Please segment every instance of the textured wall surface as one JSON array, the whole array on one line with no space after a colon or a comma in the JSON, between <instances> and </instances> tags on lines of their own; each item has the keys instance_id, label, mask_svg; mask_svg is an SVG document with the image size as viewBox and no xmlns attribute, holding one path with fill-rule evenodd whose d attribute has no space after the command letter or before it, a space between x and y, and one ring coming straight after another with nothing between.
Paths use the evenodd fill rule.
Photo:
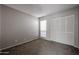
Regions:
<instances>
[{"instance_id":1,"label":"textured wall surface","mask_svg":"<svg viewBox=\"0 0 79 59\"><path fill-rule=\"evenodd\" d=\"M38 38L38 18L35 17L28 14L26 14L22 12L16 10L8 7L7 6L3 6L2 4L2 12L1 10L2 14L2 41L0 43L2 43L1 47L3 48L0 48L1 49L13 46L24 43L25 42L29 42L30 41Z\"/></svg>"}]
</instances>

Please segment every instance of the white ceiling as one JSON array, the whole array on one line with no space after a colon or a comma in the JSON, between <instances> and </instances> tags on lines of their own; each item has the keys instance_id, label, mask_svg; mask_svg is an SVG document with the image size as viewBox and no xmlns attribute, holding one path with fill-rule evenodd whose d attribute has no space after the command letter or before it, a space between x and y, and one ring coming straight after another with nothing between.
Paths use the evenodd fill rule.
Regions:
<instances>
[{"instance_id":1,"label":"white ceiling","mask_svg":"<svg viewBox=\"0 0 79 59\"><path fill-rule=\"evenodd\" d=\"M29 14L34 16L39 17L45 16L50 14L53 13L59 12L67 9L72 8L78 5L76 4L6 4L7 6L18 10Z\"/></svg>"}]
</instances>

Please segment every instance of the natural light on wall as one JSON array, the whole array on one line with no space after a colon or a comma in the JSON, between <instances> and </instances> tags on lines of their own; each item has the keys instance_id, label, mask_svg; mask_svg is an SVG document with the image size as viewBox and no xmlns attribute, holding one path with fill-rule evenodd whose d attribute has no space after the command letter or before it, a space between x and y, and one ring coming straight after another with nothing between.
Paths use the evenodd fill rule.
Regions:
<instances>
[{"instance_id":1,"label":"natural light on wall","mask_svg":"<svg viewBox=\"0 0 79 59\"><path fill-rule=\"evenodd\" d=\"M42 37L46 37L46 20L41 20L40 23L40 36Z\"/></svg>"}]
</instances>

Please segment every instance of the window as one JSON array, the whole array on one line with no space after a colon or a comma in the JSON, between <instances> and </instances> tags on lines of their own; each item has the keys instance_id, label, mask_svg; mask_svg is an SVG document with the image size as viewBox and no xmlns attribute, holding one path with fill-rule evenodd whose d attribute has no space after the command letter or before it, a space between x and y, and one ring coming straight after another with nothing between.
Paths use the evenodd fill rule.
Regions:
<instances>
[{"instance_id":1,"label":"window","mask_svg":"<svg viewBox=\"0 0 79 59\"><path fill-rule=\"evenodd\" d=\"M40 36L42 37L46 37L46 20L41 20L40 23Z\"/></svg>"}]
</instances>

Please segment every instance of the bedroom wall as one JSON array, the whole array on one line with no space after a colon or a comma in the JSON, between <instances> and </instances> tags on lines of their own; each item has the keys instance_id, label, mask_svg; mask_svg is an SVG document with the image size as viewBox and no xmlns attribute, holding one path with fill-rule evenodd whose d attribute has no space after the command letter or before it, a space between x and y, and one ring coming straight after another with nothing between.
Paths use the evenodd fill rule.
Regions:
<instances>
[{"instance_id":1,"label":"bedroom wall","mask_svg":"<svg viewBox=\"0 0 79 59\"><path fill-rule=\"evenodd\" d=\"M79 7L78 6L67 10L66 10L53 14L48 15L40 18L42 20L43 19L47 20L47 39L46 40L54 41L66 44L74 46L79 48L79 40L78 35L79 37L78 33L79 35L78 31L79 32L78 28L79 26Z\"/></svg>"},{"instance_id":2,"label":"bedroom wall","mask_svg":"<svg viewBox=\"0 0 79 59\"><path fill-rule=\"evenodd\" d=\"M2 41L0 43L2 43L0 50L1 49L3 49L17 45L31 41L38 38L38 18L35 17L31 15L21 12L16 10L3 5L2 6L2 12L1 10L2 14L2 26L1 24L2 28L1 26L2 30Z\"/></svg>"}]
</instances>

